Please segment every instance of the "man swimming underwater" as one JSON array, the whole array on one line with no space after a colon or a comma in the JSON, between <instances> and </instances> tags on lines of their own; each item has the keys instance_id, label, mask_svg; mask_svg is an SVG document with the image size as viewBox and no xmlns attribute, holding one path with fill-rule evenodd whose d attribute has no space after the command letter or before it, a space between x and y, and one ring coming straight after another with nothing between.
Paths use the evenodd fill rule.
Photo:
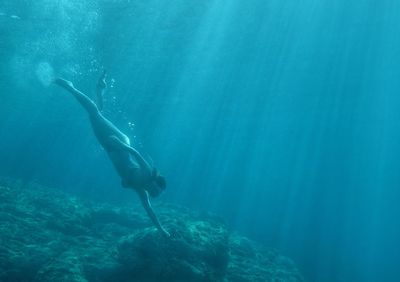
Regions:
<instances>
[{"instance_id":1,"label":"man swimming underwater","mask_svg":"<svg viewBox=\"0 0 400 282\"><path fill-rule=\"evenodd\" d=\"M102 98L106 87L106 72L104 72L97 84L96 95L97 93L97 104L84 94L75 88L72 82L59 78L55 79L54 83L71 93L87 112L94 132L98 140L108 155L121 179L122 187L134 189L138 194L142 204L153 223L164 236L169 237L169 233L162 227L150 204L149 195L156 198L166 187L166 182L164 177L160 175L156 169L150 166L137 150L130 146L130 139L124 134L106 118L102 115L103 102Z\"/></svg>"}]
</instances>

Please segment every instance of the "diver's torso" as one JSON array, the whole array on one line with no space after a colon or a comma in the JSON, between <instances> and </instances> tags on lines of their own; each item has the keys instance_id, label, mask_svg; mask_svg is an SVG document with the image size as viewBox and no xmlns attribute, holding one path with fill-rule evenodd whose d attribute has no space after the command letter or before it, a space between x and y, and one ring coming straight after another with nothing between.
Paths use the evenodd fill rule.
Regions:
<instances>
[{"instance_id":1,"label":"diver's torso","mask_svg":"<svg viewBox=\"0 0 400 282\"><path fill-rule=\"evenodd\" d=\"M130 146L130 141L128 137L124 134L107 119L106 119L103 115L99 114L98 115L90 116L90 119L93 130L98 140L107 151L109 146L108 142L110 137L113 136L117 137L118 139L127 145Z\"/></svg>"},{"instance_id":2,"label":"diver's torso","mask_svg":"<svg viewBox=\"0 0 400 282\"><path fill-rule=\"evenodd\" d=\"M121 179L129 184L131 188L145 188L151 183L152 179L150 174L145 170L140 167L140 166L131 155L129 151L116 149L118 150L114 150L106 151L117 172Z\"/></svg>"},{"instance_id":3,"label":"diver's torso","mask_svg":"<svg viewBox=\"0 0 400 282\"><path fill-rule=\"evenodd\" d=\"M140 170L140 166L134 161L132 157L128 151L118 150L108 150L107 153L117 172L121 178L126 179L127 179L133 176L132 173L136 173Z\"/></svg>"},{"instance_id":4,"label":"diver's torso","mask_svg":"<svg viewBox=\"0 0 400 282\"><path fill-rule=\"evenodd\" d=\"M119 130L108 120L100 114L92 117L89 117L95 134L98 140L106 151L118 174L121 178L135 184L139 187L145 185L150 180L149 176L143 170L132 156L128 150L116 148L109 145L108 141L111 136L115 136L126 145L130 146L130 141L128 137Z\"/></svg>"}]
</instances>

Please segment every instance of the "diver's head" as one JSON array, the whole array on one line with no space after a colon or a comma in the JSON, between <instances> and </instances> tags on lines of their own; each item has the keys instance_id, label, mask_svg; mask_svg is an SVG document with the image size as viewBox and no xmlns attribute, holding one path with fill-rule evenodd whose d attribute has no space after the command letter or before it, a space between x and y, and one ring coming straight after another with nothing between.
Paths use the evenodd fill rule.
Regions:
<instances>
[{"instance_id":1,"label":"diver's head","mask_svg":"<svg viewBox=\"0 0 400 282\"><path fill-rule=\"evenodd\" d=\"M166 188L166 182L165 177L159 174L158 170L155 168L153 168L152 175L152 182L149 186L147 190L149 192L150 196L155 197L159 196Z\"/></svg>"},{"instance_id":2,"label":"diver's head","mask_svg":"<svg viewBox=\"0 0 400 282\"><path fill-rule=\"evenodd\" d=\"M157 175L155 179L154 180L154 181L160 189L165 190L166 188L166 181L165 177L161 175Z\"/></svg>"}]
</instances>

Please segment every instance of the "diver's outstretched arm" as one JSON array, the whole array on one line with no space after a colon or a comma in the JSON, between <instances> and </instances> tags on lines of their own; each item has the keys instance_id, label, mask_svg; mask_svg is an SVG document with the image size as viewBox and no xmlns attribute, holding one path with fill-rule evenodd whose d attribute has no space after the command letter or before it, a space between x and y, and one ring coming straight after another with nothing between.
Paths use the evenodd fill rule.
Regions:
<instances>
[{"instance_id":1,"label":"diver's outstretched arm","mask_svg":"<svg viewBox=\"0 0 400 282\"><path fill-rule=\"evenodd\" d=\"M53 82L66 90L72 94L90 115L98 114L99 112L96 104L87 96L75 88L72 82L69 81L62 78L56 78Z\"/></svg>"},{"instance_id":2,"label":"diver's outstretched arm","mask_svg":"<svg viewBox=\"0 0 400 282\"><path fill-rule=\"evenodd\" d=\"M143 189L137 190L136 190L139 196L142 203L142 204L151 220L158 230L166 237L170 237L170 235L161 225L158 219L151 206L149 198L148 192Z\"/></svg>"},{"instance_id":3,"label":"diver's outstretched arm","mask_svg":"<svg viewBox=\"0 0 400 282\"><path fill-rule=\"evenodd\" d=\"M104 70L102 76L100 77L96 86L96 95L97 99L96 103L99 110L102 111L103 109L103 95L106 90L107 86L106 81L106 77L107 75L106 70Z\"/></svg>"}]
</instances>

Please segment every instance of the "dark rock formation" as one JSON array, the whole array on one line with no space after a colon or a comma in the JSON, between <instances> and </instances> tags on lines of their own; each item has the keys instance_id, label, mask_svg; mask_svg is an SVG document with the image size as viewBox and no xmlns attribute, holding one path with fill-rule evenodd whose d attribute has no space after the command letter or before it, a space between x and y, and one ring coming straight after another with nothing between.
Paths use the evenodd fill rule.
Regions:
<instances>
[{"instance_id":1,"label":"dark rock formation","mask_svg":"<svg viewBox=\"0 0 400 282\"><path fill-rule=\"evenodd\" d=\"M5 282L31 281L44 282L49 281L82 282L86 281L101 282L115 281L128 282L132 281L145 282L180 281L184 282L217 281L225 282L266 281L304 281L297 269L290 260L270 250L266 250L244 237L230 234L220 220L212 216L197 214L186 209L167 205L160 205L156 207L158 213L167 230L171 232L171 238L163 238L152 226L140 207L133 208L119 208L104 204L85 202L56 191L32 184L24 185L20 182L2 179L0 183L0 281Z\"/></svg>"}]
</instances>

